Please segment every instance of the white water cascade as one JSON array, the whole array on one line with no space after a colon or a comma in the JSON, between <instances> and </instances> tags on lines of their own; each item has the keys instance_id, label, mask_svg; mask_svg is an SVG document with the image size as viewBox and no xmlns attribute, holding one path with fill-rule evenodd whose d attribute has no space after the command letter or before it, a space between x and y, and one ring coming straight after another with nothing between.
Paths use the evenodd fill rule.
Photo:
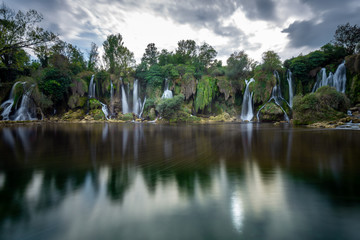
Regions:
<instances>
[{"instance_id":1,"label":"white water cascade","mask_svg":"<svg viewBox=\"0 0 360 240\"><path fill-rule=\"evenodd\" d=\"M168 79L165 79L165 85L164 92L161 98L164 99L166 99L173 98L173 94L171 90L169 90L169 83Z\"/></svg>"},{"instance_id":2,"label":"white water cascade","mask_svg":"<svg viewBox=\"0 0 360 240\"><path fill-rule=\"evenodd\" d=\"M94 81L94 75L92 75L89 85L89 92L88 97L89 99L94 98L96 99L95 91L96 89L96 83ZM106 119L108 120L109 118L109 110L106 104L105 104L98 100L102 106L102 112L103 112ZM111 90L112 88L112 82L111 84ZM113 94L112 91L111 94Z\"/></svg>"},{"instance_id":3,"label":"white water cascade","mask_svg":"<svg viewBox=\"0 0 360 240\"><path fill-rule=\"evenodd\" d=\"M282 111L283 111L285 120L288 122L290 121L288 116L286 112L281 105L281 102L284 101L290 108L290 104L282 97L280 85L281 84L279 75L277 71L275 69L274 74L274 75L276 79L276 85L273 87L271 96L267 103L266 103L259 109L257 113L257 117L258 121L260 121L259 116L260 111L270 102L273 100L276 105L279 106Z\"/></svg>"},{"instance_id":4,"label":"white water cascade","mask_svg":"<svg viewBox=\"0 0 360 240\"><path fill-rule=\"evenodd\" d=\"M134 84L132 96L132 108L131 112L132 112L138 116L141 117L146 100L146 96L142 102L141 99L139 95L139 83L137 79L134 82ZM123 114L128 113L130 112L130 108L129 103L131 99L130 94L131 96L130 88L128 84L128 94L126 94L125 87L124 83L123 85L122 83L122 112Z\"/></svg>"},{"instance_id":5,"label":"white water cascade","mask_svg":"<svg viewBox=\"0 0 360 240\"><path fill-rule=\"evenodd\" d=\"M330 72L328 77L326 71L325 67L321 69L317 76L317 80L312 90L312 92L314 92L318 89L323 86L328 86L335 87L338 92L340 92L345 93L346 81L346 72L345 61L339 65L335 73Z\"/></svg>"},{"instance_id":6,"label":"white water cascade","mask_svg":"<svg viewBox=\"0 0 360 240\"><path fill-rule=\"evenodd\" d=\"M287 71L287 79L289 87L289 103L291 109L293 106L293 86L292 73L289 68Z\"/></svg>"},{"instance_id":7,"label":"white water cascade","mask_svg":"<svg viewBox=\"0 0 360 240\"><path fill-rule=\"evenodd\" d=\"M241 116L240 117L242 121L251 121L254 115L253 110L253 101L252 103L253 92L250 93L249 90L249 84L256 81L252 78L249 80L245 80L246 86L246 87L243 99Z\"/></svg>"},{"instance_id":8,"label":"white water cascade","mask_svg":"<svg viewBox=\"0 0 360 240\"><path fill-rule=\"evenodd\" d=\"M121 87L122 91L122 113L124 114L129 113L129 107L128 105L126 93L124 88L124 84L123 83Z\"/></svg>"},{"instance_id":9,"label":"white water cascade","mask_svg":"<svg viewBox=\"0 0 360 240\"><path fill-rule=\"evenodd\" d=\"M89 94L89 98L95 98L95 89L96 83L94 81L94 75L92 75L89 85L89 92L88 90Z\"/></svg>"},{"instance_id":10,"label":"white water cascade","mask_svg":"<svg viewBox=\"0 0 360 240\"><path fill-rule=\"evenodd\" d=\"M10 93L9 99L2 104L1 103L1 107L5 110L2 113L3 120L28 121L26 120L37 120L36 115L36 111L35 106L33 102L30 97L33 89L35 85L32 85L27 88L25 87L27 86L26 82L16 82L13 86ZM14 114L10 115L13 107L15 103L15 94L16 87L18 84L22 84L24 93L23 94L21 98L20 108L18 108L16 103L15 110L16 110Z\"/></svg>"},{"instance_id":11,"label":"white water cascade","mask_svg":"<svg viewBox=\"0 0 360 240\"><path fill-rule=\"evenodd\" d=\"M114 90L112 81L109 83L111 83L110 88L111 86L110 91L110 110L111 114L114 114L114 100L113 98L114 94Z\"/></svg>"}]
</instances>

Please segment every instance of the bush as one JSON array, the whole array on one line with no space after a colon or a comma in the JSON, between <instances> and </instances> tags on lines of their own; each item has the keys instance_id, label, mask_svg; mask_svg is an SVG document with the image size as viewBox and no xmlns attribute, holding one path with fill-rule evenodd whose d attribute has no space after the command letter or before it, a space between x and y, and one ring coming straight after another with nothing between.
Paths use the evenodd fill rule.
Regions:
<instances>
[{"instance_id":1,"label":"bush","mask_svg":"<svg viewBox=\"0 0 360 240\"><path fill-rule=\"evenodd\" d=\"M102 107L101 103L97 100L95 99L90 99L89 102L89 107L91 110L94 109L101 109Z\"/></svg>"},{"instance_id":2,"label":"bush","mask_svg":"<svg viewBox=\"0 0 360 240\"><path fill-rule=\"evenodd\" d=\"M337 92L335 88L327 86L325 86L318 89L315 93L311 93L304 96L305 97L297 96L294 99L293 114L294 124L310 124L315 122L324 121L330 121L338 119L345 115L346 111L349 107L349 100L343 93Z\"/></svg>"},{"instance_id":3,"label":"bush","mask_svg":"<svg viewBox=\"0 0 360 240\"><path fill-rule=\"evenodd\" d=\"M161 114L159 115L166 119L170 119L175 116L176 112L180 109L182 102L183 104L184 99L184 95L178 95L174 97L169 99L161 99L156 108L156 110Z\"/></svg>"}]
</instances>

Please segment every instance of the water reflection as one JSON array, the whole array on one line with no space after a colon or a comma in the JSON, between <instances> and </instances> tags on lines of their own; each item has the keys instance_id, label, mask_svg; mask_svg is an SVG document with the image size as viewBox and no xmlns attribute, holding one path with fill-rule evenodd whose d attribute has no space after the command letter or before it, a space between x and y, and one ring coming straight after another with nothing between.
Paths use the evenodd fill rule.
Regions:
<instances>
[{"instance_id":1,"label":"water reflection","mask_svg":"<svg viewBox=\"0 0 360 240\"><path fill-rule=\"evenodd\" d=\"M18 128L2 128L0 172L0 239L113 239L115 235L120 239L236 239L240 237L246 239L326 239L334 237L356 240L357 233L356 222L360 221L360 178L358 174L359 164L354 158L360 151L357 147L360 142L359 134L355 132L307 130L256 124L181 126L106 123L102 124L75 124L30 126ZM183 229L179 238L179 226Z\"/></svg>"}]
</instances>

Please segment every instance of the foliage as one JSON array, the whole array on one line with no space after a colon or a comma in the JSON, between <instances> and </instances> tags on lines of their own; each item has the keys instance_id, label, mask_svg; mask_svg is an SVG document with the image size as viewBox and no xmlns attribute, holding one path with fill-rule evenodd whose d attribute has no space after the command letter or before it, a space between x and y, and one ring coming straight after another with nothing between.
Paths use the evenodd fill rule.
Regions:
<instances>
[{"instance_id":1,"label":"foliage","mask_svg":"<svg viewBox=\"0 0 360 240\"><path fill-rule=\"evenodd\" d=\"M181 104L183 103L184 99L184 95L177 95L172 98L166 99L161 99L156 107L156 110L161 114L159 115L166 119L170 119L175 116L176 112L181 108Z\"/></svg>"},{"instance_id":2,"label":"foliage","mask_svg":"<svg viewBox=\"0 0 360 240\"><path fill-rule=\"evenodd\" d=\"M280 70L282 66L281 60L279 55L273 51L270 50L265 52L262 55L263 64L262 65L263 70L269 72L273 72L276 70Z\"/></svg>"},{"instance_id":3,"label":"foliage","mask_svg":"<svg viewBox=\"0 0 360 240\"><path fill-rule=\"evenodd\" d=\"M103 58L108 68L110 73L114 73L123 77L128 76L131 71L131 66L132 68L135 62L134 55L126 46L125 48L124 44L123 39L121 34L111 35L107 36L107 39L103 42L104 52Z\"/></svg>"},{"instance_id":4,"label":"foliage","mask_svg":"<svg viewBox=\"0 0 360 240\"><path fill-rule=\"evenodd\" d=\"M56 104L60 103L65 97L68 91L68 89L71 83L71 79L67 72L63 71L58 68L53 67L49 67L45 69L44 70L43 76L39 83L39 88L45 95L50 97L52 101Z\"/></svg>"},{"instance_id":5,"label":"foliage","mask_svg":"<svg viewBox=\"0 0 360 240\"><path fill-rule=\"evenodd\" d=\"M159 65L154 65L150 67L149 72L148 70L145 76L145 79L148 85L152 87L153 88L162 88L164 77L162 69Z\"/></svg>"},{"instance_id":6,"label":"foliage","mask_svg":"<svg viewBox=\"0 0 360 240\"><path fill-rule=\"evenodd\" d=\"M3 64L7 65L8 67L10 63L9 59L11 55L24 48L32 48L37 46L42 43L54 41L57 37L56 35L41 28L39 24L43 19L42 15L34 10L30 10L25 13L21 11L16 12L9 8L4 4L0 7L0 57Z\"/></svg>"},{"instance_id":7,"label":"foliage","mask_svg":"<svg viewBox=\"0 0 360 240\"><path fill-rule=\"evenodd\" d=\"M251 65L253 62L244 51L239 51L241 52L234 52L227 60L227 65L226 76L232 80L236 80L245 79L248 75L251 69Z\"/></svg>"},{"instance_id":8,"label":"foliage","mask_svg":"<svg viewBox=\"0 0 360 240\"><path fill-rule=\"evenodd\" d=\"M347 23L343 25L339 25L336 30L334 36L334 41L335 45L340 46L345 48L348 55L350 55L354 53L357 45L358 44L360 43L360 27L355 24L353 26L348 23Z\"/></svg>"},{"instance_id":9,"label":"foliage","mask_svg":"<svg viewBox=\"0 0 360 240\"><path fill-rule=\"evenodd\" d=\"M98 47L93 41L91 44L90 53L89 51L88 56L87 69L90 71L95 71L97 69L97 65L99 60L99 56Z\"/></svg>"},{"instance_id":10,"label":"foliage","mask_svg":"<svg viewBox=\"0 0 360 240\"><path fill-rule=\"evenodd\" d=\"M296 124L310 124L319 121L329 121L338 119L344 116L346 111L349 106L349 101L346 96L342 93L337 92L336 89L328 86L320 87L315 93L308 94L303 97L299 96L299 95L294 98L293 115L295 125Z\"/></svg>"},{"instance_id":11,"label":"foliage","mask_svg":"<svg viewBox=\"0 0 360 240\"><path fill-rule=\"evenodd\" d=\"M96 99L93 99L93 98L89 100L89 107L91 110L96 109L101 109L102 107L101 103Z\"/></svg>"},{"instance_id":12,"label":"foliage","mask_svg":"<svg viewBox=\"0 0 360 240\"><path fill-rule=\"evenodd\" d=\"M148 43L146 50L145 48L145 52L142 57L141 62L146 64L147 67L151 66L155 64L157 64L159 55L159 53L154 43L150 43L149 45Z\"/></svg>"},{"instance_id":13,"label":"foliage","mask_svg":"<svg viewBox=\"0 0 360 240\"><path fill-rule=\"evenodd\" d=\"M200 111L204 111L207 106L212 102L216 95L217 91L216 79L212 78L208 76L204 76L199 82L197 86L195 101L194 103L196 112Z\"/></svg>"}]
</instances>

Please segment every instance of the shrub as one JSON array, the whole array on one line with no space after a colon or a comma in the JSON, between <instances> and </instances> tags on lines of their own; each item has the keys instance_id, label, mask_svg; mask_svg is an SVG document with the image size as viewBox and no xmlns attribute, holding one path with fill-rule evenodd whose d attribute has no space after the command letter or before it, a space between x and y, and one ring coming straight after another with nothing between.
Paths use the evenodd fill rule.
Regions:
<instances>
[{"instance_id":1,"label":"shrub","mask_svg":"<svg viewBox=\"0 0 360 240\"><path fill-rule=\"evenodd\" d=\"M176 112L180 109L182 102L183 104L184 99L184 95L178 95L174 97L169 99L161 99L156 108L157 110L163 118L168 119L170 119L175 116Z\"/></svg>"},{"instance_id":2,"label":"shrub","mask_svg":"<svg viewBox=\"0 0 360 240\"><path fill-rule=\"evenodd\" d=\"M297 96L294 99L293 114L294 124L309 124L320 121L330 121L338 119L344 116L346 111L349 106L349 99L342 93L336 91L336 89L328 86L325 86L318 89L315 93L311 93L304 96L305 97Z\"/></svg>"}]
</instances>

